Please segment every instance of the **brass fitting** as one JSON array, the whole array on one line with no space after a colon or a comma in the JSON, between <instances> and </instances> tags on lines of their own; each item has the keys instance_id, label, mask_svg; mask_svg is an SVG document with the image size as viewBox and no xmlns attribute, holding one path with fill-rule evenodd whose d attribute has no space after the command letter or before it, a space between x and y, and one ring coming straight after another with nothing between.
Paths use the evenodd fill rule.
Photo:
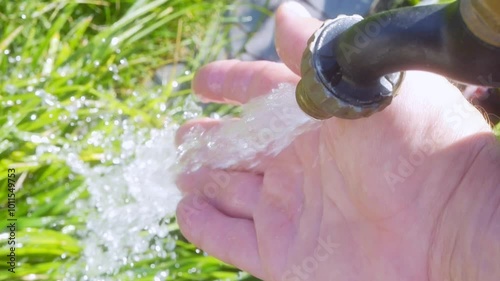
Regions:
<instances>
[{"instance_id":1,"label":"brass fitting","mask_svg":"<svg viewBox=\"0 0 500 281\"><path fill-rule=\"evenodd\" d=\"M334 48L339 35L353 25L363 20L362 16L347 16L341 15L335 19L326 21L308 41L308 46L304 52L301 63L301 70L302 78L297 86L296 93L296 99L299 106L305 113L316 119L322 120L334 117L346 119L356 119L369 116L383 109L391 103L392 99L403 79L405 73L395 73L378 77L365 86L355 83L344 76L338 63Z\"/></svg>"},{"instance_id":2,"label":"brass fitting","mask_svg":"<svg viewBox=\"0 0 500 281\"><path fill-rule=\"evenodd\" d=\"M461 0L460 5L460 11L464 21L471 32L483 41L496 47L500 47L500 0Z\"/></svg>"}]
</instances>

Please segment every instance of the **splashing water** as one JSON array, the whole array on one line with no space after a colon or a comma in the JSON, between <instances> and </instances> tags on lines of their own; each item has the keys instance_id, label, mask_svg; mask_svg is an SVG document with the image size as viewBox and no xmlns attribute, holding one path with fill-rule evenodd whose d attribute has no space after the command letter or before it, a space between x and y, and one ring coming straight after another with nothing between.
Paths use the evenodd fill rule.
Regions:
<instances>
[{"instance_id":1,"label":"splashing water","mask_svg":"<svg viewBox=\"0 0 500 281\"><path fill-rule=\"evenodd\" d=\"M71 273L67 274L69 280L78 280L70 277L82 272L82 267L87 280L109 280L125 266L133 268L134 263L153 258L152 254L162 258L167 257L175 246L175 238L169 237L169 217L173 216L181 196L175 184L176 173L187 168L194 170L202 165L209 165L213 167L226 168L242 161L250 161L252 165L259 164L256 155L261 153L276 155L292 142L296 137L304 132L318 127L321 123L305 115L297 105L294 94L295 86L288 84L283 84L267 95L255 99L243 106L241 119L226 119L221 127L205 130L200 127L195 127L185 136L183 145L177 149L174 144L176 126L168 123L164 129L149 131L150 137L146 139L143 132L131 129L122 136L122 156L113 165L91 167L80 160L78 153L70 149L60 152L73 171L85 177L90 197L86 205L77 207L88 215L87 228L83 239L84 251L83 257ZM90 141L103 142L95 131ZM160 271L162 280L168 274ZM195 111L193 116L199 115Z\"/></svg>"},{"instance_id":2,"label":"splashing water","mask_svg":"<svg viewBox=\"0 0 500 281\"><path fill-rule=\"evenodd\" d=\"M143 144L139 145L130 136L126 136L122 145L125 150L132 148L132 152L128 152L132 161L118 165L89 167L81 161L76 153L70 153L66 155L67 162L74 171L85 176L90 196L88 211L87 232L83 241L84 249L83 258L75 270L80 272L83 267L85 276L91 280L113 280L113 278L108 279L102 276L114 276L123 265L133 267L134 263L138 262L146 258L152 258L151 249L157 257L165 258L175 245L173 238L165 241L169 232L168 226L169 222L168 217L173 216L177 204L181 197L175 185L175 176L172 168L176 163L176 150L173 144L175 129L171 127L160 130L152 130L150 139Z\"/></svg>"},{"instance_id":3,"label":"splashing water","mask_svg":"<svg viewBox=\"0 0 500 281\"><path fill-rule=\"evenodd\" d=\"M226 120L222 126L205 130L200 126L194 126L183 139L183 144L179 147L180 155L180 165L181 169L194 171L204 164L215 168L228 168L244 161L251 167L258 164L258 154L275 156L291 143L296 137L305 132L319 127L321 123L302 112L295 99L295 86L290 84L280 84L278 88L273 90L267 95L255 99L242 107L242 115L240 119Z\"/></svg>"}]
</instances>

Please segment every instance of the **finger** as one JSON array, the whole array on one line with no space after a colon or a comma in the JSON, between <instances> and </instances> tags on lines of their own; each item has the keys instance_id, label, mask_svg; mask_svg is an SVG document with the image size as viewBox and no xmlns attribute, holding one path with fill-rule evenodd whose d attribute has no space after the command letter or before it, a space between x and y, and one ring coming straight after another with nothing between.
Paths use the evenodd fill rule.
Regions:
<instances>
[{"instance_id":1,"label":"finger","mask_svg":"<svg viewBox=\"0 0 500 281\"><path fill-rule=\"evenodd\" d=\"M276 13L276 28L275 43L277 52L281 59L292 71L298 75L300 75L300 66L303 53L307 46L307 42L314 32L321 26L322 22L316 19L312 18L305 8L296 2L286 2L279 7Z\"/></svg>"},{"instance_id":2,"label":"finger","mask_svg":"<svg viewBox=\"0 0 500 281\"><path fill-rule=\"evenodd\" d=\"M283 253L292 253L290 247L295 242L305 243L297 234L300 229L307 228L311 231L315 230L305 226L312 222L302 225L300 223L304 210L303 183L303 177L302 170L297 168L294 164L289 166L274 166L269 168L266 172L264 179L261 199L254 215L255 227L258 237L271 237L276 239L259 239L259 253L261 254L264 270L266 272L273 272L277 268L284 269L285 265L278 261L283 261ZM293 256L288 257L293 260Z\"/></svg>"},{"instance_id":3,"label":"finger","mask_svg":"<svg viewBox=\"0 0 500 281\"><path fill-rule=\"evenodd\" d=\"M177 185L184 194L193 194L205 197L209 203L223 213L231 217L239 218L252 219L255 208L257 204L263 180L261 175L257 175L252 173L228 171L217 169L202 168L194 172L180 174L177 179Z\"/></svg>"},{"instance_id":4,"label":"finger","mask_svg":"<svg viewBox=\"0 0 500 281\"><path fill-rule=\"evenodd\" d=\"M202 196L190 195L181 200L177 208L177 218L180 229L184 236L191 242L210 254L224 261L244 270L249 272L257 277L263 278L260 256L258 250L258 245L253 221L245 219L235 218L230 217L220 212L201 197Z\"/></svg>"},{"instance_id":5,"label":"finger","mask_svg":"<svg viewBox=\"0 0 500 281\"><path fill-rule=\"evenodd\" d=\"M227 61L219 61L211 63L201 68L197 73L193 82L193 90L204 102L213 102L235 104L242 104L256 97L267 94L281 83L291 83L296 84L300 78L295 75L284 65L280 63L264 61L249 62L233 60Z\"/></svg>"}]
</instances>

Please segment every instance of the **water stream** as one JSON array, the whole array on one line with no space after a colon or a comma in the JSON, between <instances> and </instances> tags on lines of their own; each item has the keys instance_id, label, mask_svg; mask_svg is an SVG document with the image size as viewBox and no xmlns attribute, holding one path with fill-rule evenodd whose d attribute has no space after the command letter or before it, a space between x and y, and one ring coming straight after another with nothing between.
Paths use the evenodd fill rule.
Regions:
<instances>
[{"instance_id":1,"label":"water stream","mask_svg":"<svg viewBox=\"0 0 500 281\"><path fill-rule=\"evenodd\" d=\"M297 136L307 131L318 127L321 123L302 112L295 101L295 86L290 84L282 84L277 88L272 90L269 94L256 98L242 106L241 118L237 119L225 120L223 125L204 130L201 126L195 127L184 137L184 142L179 148L179 166L184 169L195 170L204 165L216 168L228 168L241 162L246 162L248 167L258 164L258 155L262 154L275 156L291 143Z\"/></svg>"},{"instance_id":2,"label":"water stream","mask_svg":"<svg viewBox=\"0 0 500 281\"><path fill-rule=\"evenodd\" d=\"M145 132L130 130L122 137L122 154L119 161L110 166L98 166L90 167L79 159L78 153L70 149L61 152L72 169L85 177L90 197L87 205L78 207L76 211L86 213L88 218L85 237L82 242L84 249L83 257L73 270L80 273L84 271L84 280L113 280L112 276L124 266L133 268L134 264L145 259L164 258L171 254L175 244L175 238L169 237L168 218L173 216L181 196L174 182L176 174L182 170L194 170L203 165L221 168L226 168L243 161L248 161L252 164L258 164L257 154L275 155L292 142L295 137L308 130L316 128L320 123L304 114L295 102L295 85L283 84L268 94L255 99L243 106L241 118L223 119L223 125L218 127L205 130L201 127L194 127L184 138L184 143L177 149L174 144L175 133L178 126L171 122L166 123L164 129ZM164 280L169 272L158 272L156 280ZM196 112L188 116L198 116ZM75 276L70 272L67 276Z\"/></svg>"},{"instance_id":3,"label":"water stream","mask_svg":"<svg viewBox=\"0 0 500 281\"><path fill-rule=\"evenodd\" d=\"M74 269L78 275L83 271L85 280L114 280L104 276L112 276L118 272L121 267L126 266L133 268L134 264L145 259L164 258L170 255L175 246L175 241L173 237L169 237L169 217L173 216L176 206L180 199L180 194L175 185L175 176L172 171L172 167L176 164L176 150L173 144L175 127L167 127L161 130L154 130L150 132L150 139L140 144L136 144L137 138L133 136L124 136L123 147L130 152L130 159L124 159L122 163L109 166L99 166L90 168L80 160L77 154L71 153L66 154L67 162L73 170L85 177L90 198L87 206L82 206L79 211L87 212L86 237L81 241L84 248L83 257ZM168 276L163 272L159 272L157 276ZM140 276L129 276L133 279Z\"/></svg>"}]
</instances>

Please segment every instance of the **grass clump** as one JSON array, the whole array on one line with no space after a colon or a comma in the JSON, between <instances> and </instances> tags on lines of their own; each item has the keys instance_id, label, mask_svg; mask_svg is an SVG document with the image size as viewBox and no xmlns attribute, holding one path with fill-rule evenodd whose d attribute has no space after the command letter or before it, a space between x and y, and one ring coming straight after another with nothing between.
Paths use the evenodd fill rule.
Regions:
<instances>
[{"instance_id":1,"label":"grass clump","mask_svg":"<svg viewBox=\"0 0 500 281\"><path fill-rule=\"evenodd\" d=\"M218 57L229 41L229 31L234 20L226 15L235 5L229 0L204 1L200 0L99 0L15 1L1 0L0 9L0 187L1 222L7 222L7 204L8 168L16 171L17 264L15 273L10 273L5 262L0 263L0 280L78 280L84 278L84 268L80 272L70 271L81 257L83 246L81 242L87 219L83 213L75 214L74 210L86 202L90 195L84 178L69 167L63 155L70 148L77 152L78 158L90 166L111 166L122 149L121 137L128 128L143 129L146 138L150 129L161 128L166 121L181 122L185 119L184 110L191 102L189 84L194 69ZM248 275L205 255L182 238L175 223L172 219L168 224L176 247L167 257L146 257L107 276L102 276L102 280L219 280L252 279ZM9 250L7 244L8 231L4 227L0 236L0 256L5 257ZM165 65L170 65L169 78L164 78L158 83L154 81L155 70ZM97 131L106 145L93 138ZM225 107L211 107L223 113L230 109Z\"/></svg>"}]
</instances>

